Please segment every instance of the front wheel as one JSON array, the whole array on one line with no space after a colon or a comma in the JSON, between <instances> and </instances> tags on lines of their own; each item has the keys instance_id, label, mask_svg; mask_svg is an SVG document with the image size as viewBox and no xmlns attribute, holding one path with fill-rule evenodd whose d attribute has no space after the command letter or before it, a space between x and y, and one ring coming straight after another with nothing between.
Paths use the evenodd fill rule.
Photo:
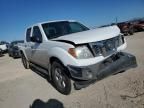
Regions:
<instances>
[{"instance_id":1,"label":"front wheel","mask_svg":"<svg viewBox=\"0 0 144 108\"><path fill-rule=\"evenodd\" d=\"M71 81L69 77L67 76L65 72L66 72L66 70L64 66L60 63L56 61L55 60L52 64L52 69L51 67L52 74L52 78L55 88L61 93L65 95L66 95L70 94L71 90L72 86L71 88Z\"/></svg>"},{"instance_id":2,"label":"front wheel","mask_svg":"<svg viewBox=\"0 0 144 108\"><path fill-rule=\"evenodd\" d=\"M25 69L29 69L29 63L24 55L25 54L21 54L21 57L23 65L25 68Z\"/></svg>"}]
</instances>

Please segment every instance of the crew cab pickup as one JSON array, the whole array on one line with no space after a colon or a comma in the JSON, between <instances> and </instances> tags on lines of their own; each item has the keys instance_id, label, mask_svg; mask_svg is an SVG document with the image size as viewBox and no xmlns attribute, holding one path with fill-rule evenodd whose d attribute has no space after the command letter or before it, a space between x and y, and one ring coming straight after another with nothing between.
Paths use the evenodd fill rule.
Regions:
<instances>
[{"instance_id":1,"label":"crew cab pickup","mask_svg":"<svg viewBox=\"0 0 144 108\"><path fill-rule=\"evenodd\" d=\"M122 34L120 33L120 29L116 26L112 26L90 30L89 28L78 22L70 20L65 20L63 21L54 21L39 23L27 28L25 36L25 40L24 45L20 47L20 50L22 58L22 63L27 70L31 66L32 66L47 74L48 78L53 82L55 88L61 93L67 95L71 93L72 88L77 89L77 90L85 87L110 75L114 75L118 73L123 72L128 69L137 67L137 65L135 56L121 51L127 47L126 41Z\"/></svg>"}]
</instances>

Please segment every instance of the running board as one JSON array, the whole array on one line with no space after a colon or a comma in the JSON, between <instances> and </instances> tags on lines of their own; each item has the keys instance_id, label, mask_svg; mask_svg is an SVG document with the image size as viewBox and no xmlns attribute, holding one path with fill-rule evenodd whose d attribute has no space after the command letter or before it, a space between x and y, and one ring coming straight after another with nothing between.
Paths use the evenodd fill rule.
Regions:
<instances>
[{"instance_id":1,"label":"running board","mask_svg":"<svg viewBox=\"0 0 144 108\"><path fill-rule=\"evenodd\" d=\"M30 66L31 66L36 69L36 70L45 74L48 75L48 71L45 69L35 64L31 63L30 62Z\"/></svg>"}]
</instances>

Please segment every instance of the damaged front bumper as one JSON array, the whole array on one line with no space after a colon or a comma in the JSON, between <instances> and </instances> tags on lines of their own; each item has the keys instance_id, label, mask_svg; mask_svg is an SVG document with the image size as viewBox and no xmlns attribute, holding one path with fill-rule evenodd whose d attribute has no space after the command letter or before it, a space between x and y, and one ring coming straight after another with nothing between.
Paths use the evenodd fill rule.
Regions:
<instances>
[{"instance_id":1,"label":"damaged front bumper","mask_svg":"<svg viewBox=\"0 0 144 108\"><path fill-rule=\"evenodd\" d=\"M68 69L69 71L74 81L74 82L76 89L79 89L84 87L94 82L102 79L110 75L113 75L124 71L128 69L137 67L136 58L136 57L130 54L124 52L120 52L116 54L115 54L103 61L99 63L88 66L83 66L79 67L75 66L70 66L69 64Z\"/></svg>"}]
</instances>

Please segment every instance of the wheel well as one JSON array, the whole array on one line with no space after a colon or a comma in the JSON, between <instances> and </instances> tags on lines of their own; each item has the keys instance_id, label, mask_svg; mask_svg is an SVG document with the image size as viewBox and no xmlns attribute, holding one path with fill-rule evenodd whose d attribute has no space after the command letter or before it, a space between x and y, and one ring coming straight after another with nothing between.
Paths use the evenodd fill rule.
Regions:
<instances>
[{"instance_id":1,"label":"wheel well","mask_svg":"<svg viewBox=\"0 0 144 108\"><path fill-rule=\"evenodd\" d=\"M55 61L57 61L63 65L64 64L60 61L62 60L60 60L56 57L51 57L50 60L50 64L51 64Z\"/></svg>"},{"instance_id":2,"label":"wheel well","mask_svg":"<svg viewBox=\"0 0 144 108\"><path fill-rule=\"evenodd\" d=\"M53 62L56 61L60 63L62 64L60 65L63 65L65 67L67 76L70 77L71 77L70 74L69 70L68 69L61 61L62 60L60 60L56 57L52 57L51 56L50 61L51 66ZM51 72L51 71L50 70L50 72Z\"/></svg>"},{"instance_id":3,"label":"wheel well","mask_svg":"<svg viewBox=\"0 0 144 108\"><path fill-rule=\"evenodd\" d=\"M22 50L20 50L20 54L23 54Z\"/></svg>"},{"instance_id":4,"label":"wheel well","mask_svg":"<svg viewBox=\"0 0 144 108\"><path fill-rule=\"evenodd\" d=\"M23 51L21 49L20 52L20 56L24 55Z\"/></svg>"}]
</instances>

